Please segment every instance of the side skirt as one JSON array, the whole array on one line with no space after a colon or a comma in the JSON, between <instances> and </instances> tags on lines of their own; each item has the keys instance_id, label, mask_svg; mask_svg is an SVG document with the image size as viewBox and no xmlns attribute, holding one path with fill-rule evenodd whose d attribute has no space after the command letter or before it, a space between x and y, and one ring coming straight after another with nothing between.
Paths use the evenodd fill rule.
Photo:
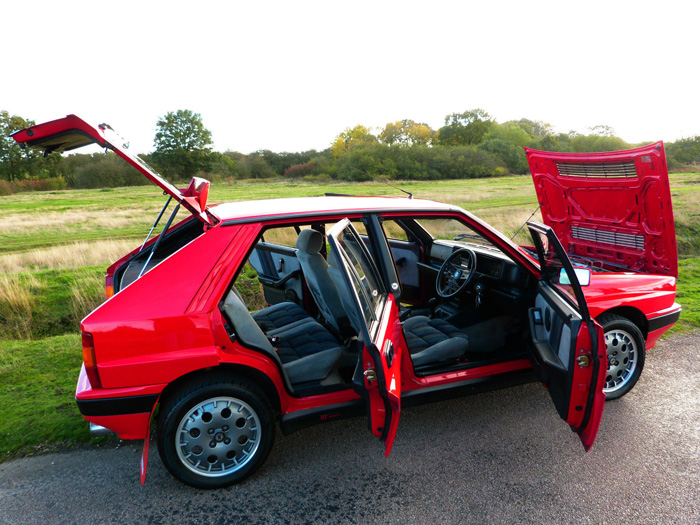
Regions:
<instances>
[{"instance_id":1,"label":"side skirt","mask_svg":"<svg viewBox=\"0 0 700 525\"><path fill-rule=\"evenodd\" d=\"M421 389L417 389L402 393L401 402L403 408L469 395L482 393L537 381L532 370L522 370L491 376ZM300 430L318 424L353 417L361 416L366 414L364 399L358 399L349 402L298 411L283 415L280 422L280 427L284 436Z\"/></svg>"}]
</instances>

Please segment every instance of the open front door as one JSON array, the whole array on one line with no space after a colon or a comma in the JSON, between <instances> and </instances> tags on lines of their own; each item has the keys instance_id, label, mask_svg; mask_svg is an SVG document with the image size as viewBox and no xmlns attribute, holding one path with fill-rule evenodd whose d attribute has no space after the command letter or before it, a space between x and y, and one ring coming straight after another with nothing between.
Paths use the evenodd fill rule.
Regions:
<instances>
[{"instance_id":1,"label":"open front door","mask_svg":"<svg viewBox=\"0 0 700 525\"><path fill-rule=\"evenodd\" d=\"M390 452L398 426L401 406L401 358L406 347L401 330L397 304L392 294L387 293L376 267L364 243L349 221L345 218L329 230L328 235L330 245L329 270L350 320L363 344L353 380L354 387L367 401L369 424L372 433L385 442L387 457Z\"/></svg>"},{"instance_id":2,"label":"open front door","mask_svg":"<svg viewBox=\"0 0 700 525\"><path fill-rule=\"evenodd\" d=\"M534 307L528 311L533 344L533 365L541 381L547 386L558 413L579 436L586 451L593 445L601 421L605 397L603 389L607 367L606 349L602 327L590 318L580 282L587 284L590 277L590 270L573 268L560 243L551 228L537 223L527 223L537 250L542 270L542 278L539 283Z\"/></svg>"}]
</instances>

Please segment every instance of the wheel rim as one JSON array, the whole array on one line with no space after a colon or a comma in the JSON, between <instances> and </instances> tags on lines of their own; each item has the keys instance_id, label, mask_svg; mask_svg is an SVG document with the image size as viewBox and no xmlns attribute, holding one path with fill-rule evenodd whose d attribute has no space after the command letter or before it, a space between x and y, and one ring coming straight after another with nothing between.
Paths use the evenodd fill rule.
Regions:
<instances>
[{"instance_id":1,"label":"wheel rim","mask_svg":"<svg viewBox=\"0 0 700 525\"><path fill-rule=\"evenodd\" d=\"M253 458L259 446L261 437L261 426L257 413L247 404L239 399L231 397L216 397L200 402L187 412L179 423L175 437L175 445L179 459L186 468L199 475L207 477L221 477L241 469Z\"/></svg>"},{"instance_id":2,"label":"wheel rim","mask_svg":"<svg viewBox=\"0 0 700 525\"><path fill-rule=\"evenodd\" d=\"M627 385L632 378L637 367L639 354L637 346L632 336L627 332L623 330L611 330L605 333L605 338L608 361L608 368L606 378L605 386L603 390L606 394L615 392Z\"/></svg>"}]
</instances>

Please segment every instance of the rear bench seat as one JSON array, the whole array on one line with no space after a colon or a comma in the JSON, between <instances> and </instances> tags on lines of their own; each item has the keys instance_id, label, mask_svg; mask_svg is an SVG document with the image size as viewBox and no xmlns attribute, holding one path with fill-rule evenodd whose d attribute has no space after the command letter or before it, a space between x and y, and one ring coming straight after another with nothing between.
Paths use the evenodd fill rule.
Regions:
<instances>
[{"instance_id":1,"label":"rear bench seat","mask_svg":"<svg viewBox=\"0 0 700 525\"><path fill-rule=\"evenodd\" d=\"M263 323L274 326L278 323L279 327L267 329L265 334L254 317L248 310L234 288L227 296L223 306L223 310L234 328L235 335L243 345L263 351L281 364L289 380L292 385L314 381L321 381L328 376L343 353L342 348L332 334L317 322L301 307L292 303L281 303L256 313Z\"/></svg>"}]
</instances>

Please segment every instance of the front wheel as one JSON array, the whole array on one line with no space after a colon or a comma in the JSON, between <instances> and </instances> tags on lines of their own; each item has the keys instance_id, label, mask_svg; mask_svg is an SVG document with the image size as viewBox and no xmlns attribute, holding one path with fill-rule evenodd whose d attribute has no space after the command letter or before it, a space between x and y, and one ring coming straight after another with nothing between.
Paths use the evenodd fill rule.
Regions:
<instances>
[{"instance_id":1,"label":"front wheel","mask_svg":"<svg viewBox=\"0 0 700 525\"><path fill-rule=\"evenodd\" d=\"M162 461L174 477L187 484L199 488L219 488L239 482L251 475L262 465L269 454L274 438L274 427L272 411L266 398L256 385L245 379L216 374L216 376L204 376L185 386L161 407L158 425L158 448Z\"/></svg>"},{"instance_id":2,"label":"front wheel","mask_svg":"<svg viewBox=\"0 0 700 525\"><path fill-rule=\"evenodd\" d=\"M608 363L604 391L607 400L619 399L633 388L641 375L645 360L645 341L639 328L627 318L613 314L605 314L598 320L604 329Z\"/></svg>"}]
</instances>

